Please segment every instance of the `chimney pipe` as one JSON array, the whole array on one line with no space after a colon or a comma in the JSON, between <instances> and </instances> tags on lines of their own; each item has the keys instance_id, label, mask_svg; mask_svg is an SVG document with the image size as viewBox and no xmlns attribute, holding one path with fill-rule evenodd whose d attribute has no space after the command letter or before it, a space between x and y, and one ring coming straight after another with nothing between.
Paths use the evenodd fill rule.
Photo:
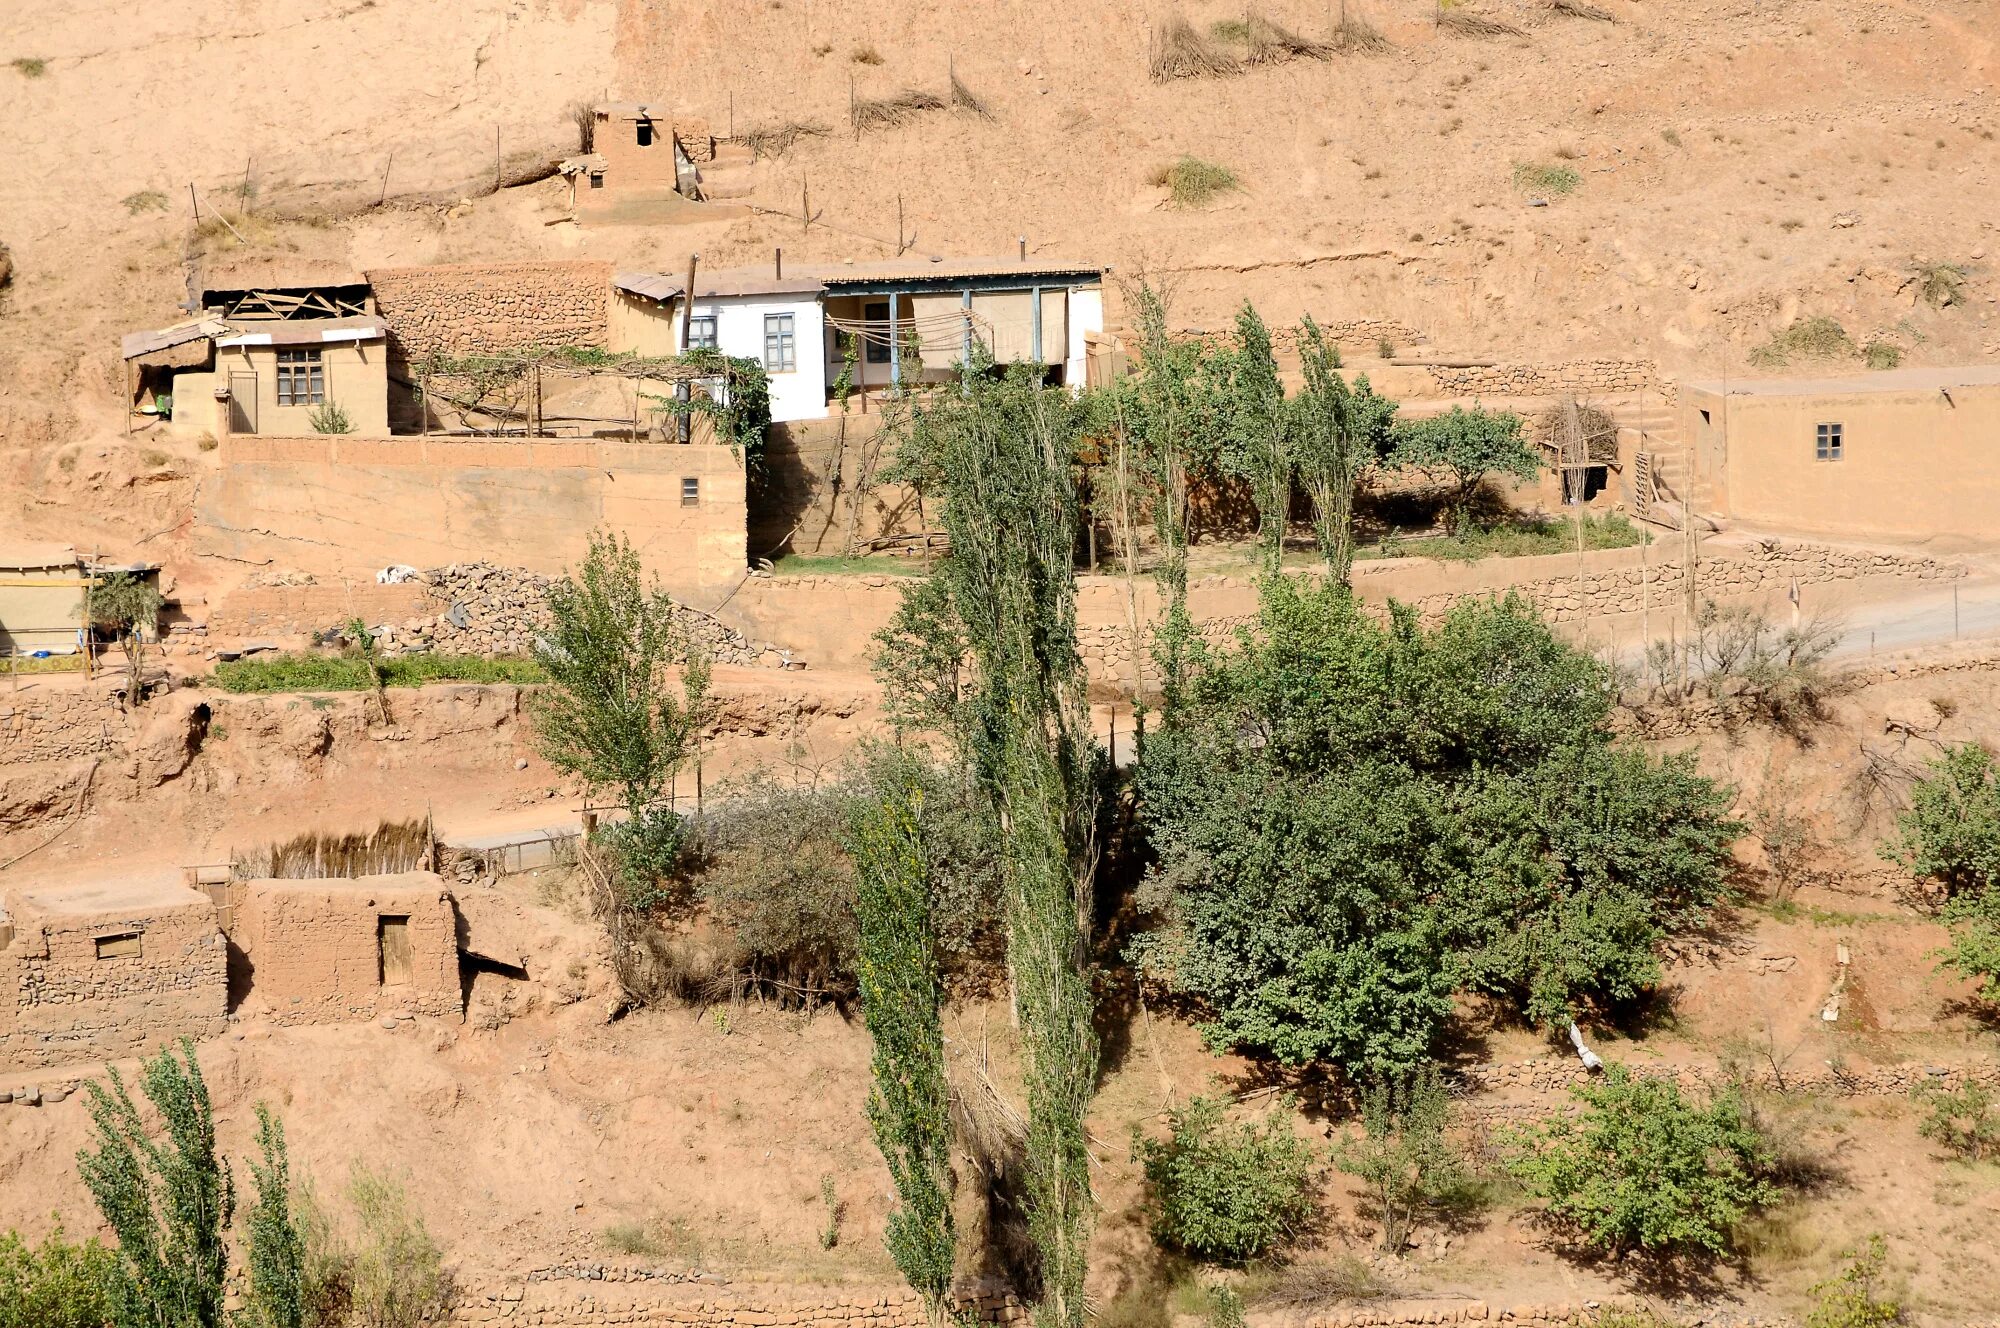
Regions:
<instances>
[{"instance_id":1,"label":"chimney pipe","mask_svg":"<svg viewBox=\"0 0 2000 1328\"><path fill-rule=\"evenodd\" d=\"M1017 237L1019 261L1025 262L1027 258L1027 244L1025 235L1021 235Z\"/></svg>"},{"instance_id":2,"label":"chimney pipe","mask_svg":"<svg viewBox=\"0 0 2000 1328\"><path fill-rule=\"evenodd\" d=\"M783 249L777 246L774 250L774 280L782 280L783 272Z\"/></svg>"}]
</instances>

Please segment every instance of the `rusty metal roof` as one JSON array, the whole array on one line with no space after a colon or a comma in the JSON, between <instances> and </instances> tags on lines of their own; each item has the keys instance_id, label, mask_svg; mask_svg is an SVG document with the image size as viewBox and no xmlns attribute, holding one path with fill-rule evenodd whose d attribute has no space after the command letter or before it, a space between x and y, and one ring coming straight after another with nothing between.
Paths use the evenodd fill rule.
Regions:
<instances>
[{"instance_id":1,"label":"rusty metal roof","mask_svg":"<svg viewBox=\"0 0 2000 1328\"><path fill-rule=\"evenodd\" d=\"M121 341L122 357L128 360L184 344L196 340L224 335L230 330L227 324L213 318L201 318L162 329L124 334Z\"/></svg>"}]
</instances>

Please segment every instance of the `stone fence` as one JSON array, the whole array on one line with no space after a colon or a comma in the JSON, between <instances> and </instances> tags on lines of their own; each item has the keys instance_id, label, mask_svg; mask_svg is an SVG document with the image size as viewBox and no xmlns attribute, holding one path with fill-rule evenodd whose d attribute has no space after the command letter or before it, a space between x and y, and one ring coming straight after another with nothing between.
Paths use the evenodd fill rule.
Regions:
<instances>
[{"instance_id":1,"label":"stone fence","mask_svg":"<svg viewBox=\"0 0 2000 1328\"><path fill-rule=\"evenodd\" d=\"M1644 392L1660 393L1669 403L1675 398L1675 383L1662 377L1651 360L1579 360L1555 365L1425 366L1443 396L1529 397L1574 395L1583 397Z\"/></svg>"},{"instance_id":2,"label":"stone fence","mask_svg":"<svg viewBox=\"0 0 2000 1328\"><path fill-rule=\"evenodd\" d=\"M39 682L33 688L11 693L0 689L0 764L64 761L95 755L122 747L130 727L119 700L105 687L74 685L66 678L57 683Z\"/></svg>"},{"instance_id":3,"label":"stone fence","mask_svg":"<svg viewBox=\"0 0 2000 1328\"><path fill-rule=\"evenodd\" d=\"M611 264L585 260L553 260L536 262L457 264L370 270L367 274L381 314L388 324L392 349L411 365L434 353L454 355L568 345L601 347L606 345Z\"/></svg>"}]
</instances>

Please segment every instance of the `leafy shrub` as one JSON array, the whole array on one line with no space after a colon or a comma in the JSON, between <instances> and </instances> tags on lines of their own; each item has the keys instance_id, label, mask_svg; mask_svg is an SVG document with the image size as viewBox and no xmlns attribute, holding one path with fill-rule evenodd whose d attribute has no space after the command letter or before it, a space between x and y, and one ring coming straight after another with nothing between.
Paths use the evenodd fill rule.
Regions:
<instances>
[{"instance_id":1,"label":"leafy shrub","mask_svg":"<svg viewBox=\"0 0 2000 1328\"><path fill-rule=\"evenodd\" d=\"M358 1230L351 1261L351 1317L362 1328L415 1328L440 1316L451 1305L454 1289L439 1248L400 1182L356 1164L352 1170L348 1192Z\"/></svg>"},{"instance_id":2,"label":"leafy shrub","mask_svg":"<svg viewBox=\"0 0 2000 1328\"><path fill-rule=\"evenodd\" d=\"M1444 1134L1450 1115L1449 1101L1434 1066L1400 1078L1377 1080L1362 1095L1362 1133L1343 1142L1335 1152L1335 1166L1365 1183L1382 1222L1383 1249L1399 1255L1419 1210L1463 1193L1470 1176L1463 1160Z\"/></svg>"},{"instance_id":3,"label":"leafy shrub","mask_svg":"<svg viewBox=\"0 0 2000 1328\"><path fill-rule=\"evenodd\" d=\"M308 411L308 424L316 434L350 434L353 430L352 420L345 408L338 403L330 399Z\"/></svg>"},{"instance_id":4,"label":"leafy shrub","mask_svg":"<svg viewBox=\"0 0 2000 1328\"><path fill-rule=\"evenodd\" d=\"M1939 1143L1958 1158L1977 1161L2000 1152L2000 1110L1996 1110L1993 1093L1974 1081L1955 1089L1939 1085L1920 1085L1912 1095L1927 1112L1919 1127L1921 1135Z\"/></svg>"},{"instance_id":5,"label":"leafy shrub","mask_svg":"<svg viewBox=\"0 0 2000 1328\"><path fill-rule=\"evenodd\" d=\"M37 57L17 57L10 62L12 68L25 78L40 78L46 73L47 63L45 59Z\"/></svg>"},{"instance_id":6,"label":"leafy shrub","mask_svg":"<svg viewBox=\"0 0 2000 1328\"><path fill-rule=\"evenodd\" d=\"M1529 194L1565 197L1575 192L1582 183L1581 174L1569 165L1548 165L1524 162L1514 165L1512 179L1515 188Z\"/></svg>"},{"instance_id":7,"label":"leafy shrub","mask_svg":"<svg viewBox=\"0 0 2000 1328\"><path fill-rule=\"evenodd\" d=\"M1174 161L1156 169L1149 178L1148 183L1167 188L1172 206L1191 208L1204 206L1217 195L1238 188L1238 178L1226 167L1188 155L1183 155Z\"/></svg>"},{"instance_id":8,"label":"leafy shrub","mask_svg":"<svg viewBox=\"0 0 2000 1328\"><path fill-rule=\"evenodd\" d=\"M1238 1264L1274 1251L1300 1233L1313 1215L1312 1154L1290 1127L1290 1100L1284 1100L1263 1120L1228 1124L1223 1100L1199 1096L1169 1113L1170 1136L1164 1140L1146 1138L1135 1129L1134 1147L1149 1186L1154 1236L1162 1245L1202 1258Z\"/></svg>"},{"instance_id":9,"label":"leafy shrub","mask_svg":"<svg viewBox=\"0 0 2000 1328\"><path fill-rule=\"evenodd\" d=\"M59 1226L36 1246L29 1246L13 1231L0 1235L0 1328L102 1328L113 1321L121 1272L117 1254L95 1241L69 1243Z\"/></svg>"},{"instance_id":10,"label":"leafy shrub","mask_svg":"<svg viewBox=\"0 0 2000 1328\"><path fill-rule=\"evenodd\" d=\"M1612 1066L1601 1080L1571 1088L1586 1109L1575 1119L1561 1117L1514 1133L1507 1167L1535 1196L1548 1200L1548 1214L1582 1244L1619 1253L1631 1251L1725 1254L1732 1249L1738 1228L1749 1214L1778 1200L1780 1191L1767 1177L1771 1152L1734 1095L1719 1096L1704 1107L1686 1101L1672 1079L1632 1077L1623 1067Z\"/></svg>"},{"instance_id":11,"label":"leafy shrub","mask_svg":"<svg viewBox=\"0 0 2000 1328\"><path fill-rule=\"evenodd\" d=\"M1851 357L1857 353L1855 344L1841 324L1830 316L1821 315L1796 320L1786 328L1776 333L1763 345L1752 350L1750 356L1751 363L1764 367L1783 367L1798 359L1818 360Z\"/></svg>"},{"instance_id":12,"label":"leafy shrub","mask_svg":"<svg viewBox=\"0 0 2000 1328\"><path fill-rule=\"evenodd\" d=\"M1806 1317L1806 1328L1885 1328L1900 1321L1902 1313L1899 1303L1880 1294L1879 1285L1886 1260L1886 1244L1881 1236L1873 1235L1862 1249L1842 1254L1849 1262L1842 1272L1810 1288L1816 1304Z\"/></svg>"},{"instance_id":13,"label":"leafy shrub","mask_svg":"<svg viewBox=\"0 0 2000 1328\"><path fill-rule=\"evenodd\" d=\"M1682 756L1658 760L1610 741L1611 678L1602 665L1558 638L1523 600L1465 601L1428 631L1405 609L1380 626L1338 586L1268 583L1256 622L1234 650L1207 655L1184 709L1150 740L1137 777L1143 820L1159 862L1141 895L1167 922L1134 946L1148 972L1206 1006L1209 1043L1300 1064L1329 1059L1355 1075L1399 1074L1425 1060L1461 988L1502 994L1536 1022L1554 1024L1587 1001L1630 999L1659 981L1658 942L1703 920L1722 891L1729 844L1740 827L1724 816L1729 797Z\"/></svg>"},{"instance_id":14,"label":"leafy shrub","mask_svg":"<svg viewBox=\"0 0 2000 1328\"><path fill-rule=\"evenodd\" d=\"M1970 272L1962 265L1939 262L1918 263L1912 270L1918 297L1935 309L1963 302L1965 284Z\"/></svg>"},{"instance_id":15,"label":"leafy shrub","mask_svg":"<svg viewBox=\"0 0 2000 1328\"><path fill-rule=\"evenodd\" d=\"M247 1214L247 1268L249 1285L238 1328L308 1328L310 1322L305 1294L305 1250L302 1236L294 1217L288 1151L282 1124L261 1101L256 1106L258 1158L249 1162L257 1195Z\"/></svg>"},{"instance_id":16,"label":"leafy shrub","mask_svg":"<svg viewBox=\"0 0 2000 1328\"><path fill-rule=\"evenodd\" d=\"M692 836L689 821L671 808L644 807L620 821L602 825L592 841L606 850L615 865L615 879L626 906L643 914L684 899Z\"/></svg>"},{"instance_id":17,"label":"leafy shrub","mask_svg":"<svg viewBox=\"0 0 2000 1328\"><path fill-rule=\"evenodd\" d=\"M1912 784L1909 809L1898 817L1898 832L1880 848L1883 856L1926 881L1942 896L1941 918L1951 933L1951 942L1939 956L1943 966L1980 981L1980 995L2000 1002L2000 766L1988 751L1972 743L1947 748L1931 762L1927 774Z\"/></svg>"},{"instance_id":18,"label":"leafy shrub","mask_svg":"<svg viewBox=\"0 0 2000 1328\"><path fill-rule=\"evenodd\" d=\"M356 654L328 655L294 653L255 656L217 664L214 675L215 685L230 693L370 690L374 685L367 660ZM478 656L414 654L380 660L384 686L411 687L440 682L532 684L547 681L547 673L533 660L483 658Z\"/></svg>"}]
</instances>

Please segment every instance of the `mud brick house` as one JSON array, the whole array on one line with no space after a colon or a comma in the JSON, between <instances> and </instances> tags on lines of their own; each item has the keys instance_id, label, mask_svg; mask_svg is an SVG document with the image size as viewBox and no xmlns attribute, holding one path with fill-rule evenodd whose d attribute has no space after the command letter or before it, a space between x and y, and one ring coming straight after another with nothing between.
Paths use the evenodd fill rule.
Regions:
<instances>
[{"instance_id":1,"label":"mud brick house","mask_svg":"<svg viewBox=\"0 0 2000 1328\"><path fill-rule=\"evenodd\" d=\"M457 1016L463 1011L458 960L457 914L452 897L437 874L423 871L342 879L262 879L235 883L229 890L233 916L231 937L246 957L250 1005L276 1022L314 1024L372 1018L393 1013Z\"/></svg>"},{"instance_id":2,"label":"mud brick house","mask_svg":"<svg viewBox=\"0 0 2000 1328\"><path fill-rule=\"evenodd\" d=\"M1691 443L1700 497L1722 515L1741 521L1807 531L1898 538L1954 537L1984 541L2000 536L2000 365L1952 368L1915 368L1831 377L1682 382L1680 389L1681 437Z\"/></svg>"},{"instance_id":3,"label":"mud brick house","mask_svg":"<svg viewBox=\"0 0 2000 1328\"><path fill-rule=\"evenodd\" d=\"M177 1037L209 1037L221 1032L228 1004L227 945L210 896L179 884L113 884L22 890L0 899L0 1072L136 1056Z\"/></svg>"}]
</instances>

